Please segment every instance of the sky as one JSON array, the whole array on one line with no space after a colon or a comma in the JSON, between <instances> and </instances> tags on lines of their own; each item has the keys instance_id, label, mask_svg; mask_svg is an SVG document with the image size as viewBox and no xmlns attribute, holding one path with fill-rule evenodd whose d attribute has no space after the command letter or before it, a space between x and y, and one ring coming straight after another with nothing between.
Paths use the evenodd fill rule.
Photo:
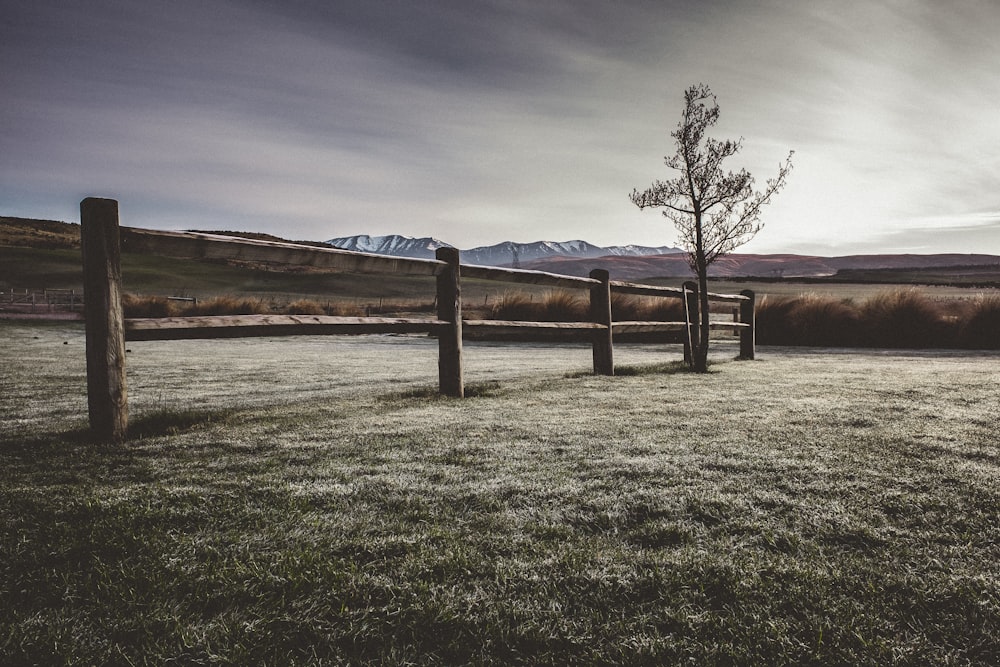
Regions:
<instances>
[{"instance_id":1,"label":"sky","mask_svg":"<svg viewBox=\"0 0 1000 667\"><path fill-rule=\"evenodd\" d=\"M0 0L0 215L78 221L80 199L95 196L119 199L122 225L154 228L258 231L298 240L321 240L354 234L432 236L462 248L512 241L583 239L599 245L676 245L676 230L658 211L636 209L627 195L673 175L665 165L688 85L705 82L715 94L722 113L712 137L743 140L743 150L725 166L750 170L761 187L792 149L794 167L786 187L763 212L764 229L740 252L825 254L967 252L1000 252L1000 0L738 0L697 2L674 0L172 0L166 3L119 0Z\"/></svg>"}]
</instances>

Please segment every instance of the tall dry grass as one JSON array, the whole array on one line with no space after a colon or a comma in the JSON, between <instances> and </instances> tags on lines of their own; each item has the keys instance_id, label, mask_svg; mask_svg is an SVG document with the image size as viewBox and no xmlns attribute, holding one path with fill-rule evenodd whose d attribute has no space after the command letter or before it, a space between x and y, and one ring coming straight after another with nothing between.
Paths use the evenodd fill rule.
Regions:
<instances>
[{"instance_id":1,"label":"tall dry grass","mask_svg":"<svg viewBox=\"0 0 1000 667\"><path fill-rule=\"evenodd\" d=\"M260 298L229 296L216 296L187 305L183 310L183 316L234 315L269 314L273 312L271 303Z\"/></svg>"},{"instance_id":2,"label":"tall dry grass","mask_svg":"<svg viewBox=\"0 0 1000 667\"><path fill-rule=\"evenodd\" d=\"M590 319L588 299L580 294L564 291L553 291L538 295L514 291L504 293L492 306L489 312L490 319L521 321L586 321ZM612 315L615 321L678 321L683 319L683 303L678 299L669 299L613 294L612 299Z\"/></svg>"},{"instance_id":3,"label":"tall dry grass","mask_svg":"<svg viewBox=\"0 0 1000 667\"><path fill-rule=\"evenodd\" d=\"M489 311L489 319L517 321L585 321L589 319L589 303L583 297L571 292L563 291L551 291L538 296L521 292L511 291L504 293L494 302Z\"/></svg>"},{"instance_id":4,"label":"tall dry grass","mask_svg":"<svg viewBox=\"0 0 1000 667\"><path fill-rule=\"evenodd\" d=\"M860 343L860 315L855 305L847 300L838 300L811 294L799 297L762 298L758 304L756 316L757 340L763 344L833 346L854 346Z\"/></svg>"},{"instance_id":5,"label":"tall dry grass","mask_svg":"<svg viewBox=\"0 0 1000 667\"><path fill-rule=\"evenodd\" d=\"M296 315L313 315L346 316L356 317L365 315L366 311L357 305L334 302L323 303L312 299L298 299L283 306L276 306L277 310L283 314Z\"/></svg>"},{"instance_id":6,"label":"tall dry grass","mask_svg":"<svg viewBox=\"0 0 1000 667\"><path fill-rule=\"evenodd\" d=\"M135 318L157 318L177 316L180 312L177 303L161 296L147 296L143 297L125 293L122 297L122 304L125 316Z\"/></svg>"},{"instance_id":7,"label":"tall dry grass","mask_svg":"<svg viewBox=\"0 0 1000 667\"><path fill-rule=\"evenodd\" d=\"M763 297L758 301L756 315L757 343L764 345L790 345L836 347L936 348L1000 349L1000 296L983 296L973 299L934 300L915 288L880 293L860 302L813 294L796 297ZM294 314L356 316L371 314L358 305L302 299L282 304L259 298L219 296L192 303L172 301L160 296L140 297L126 294L122 299L126 317L154 317L255 314ZM586 321L590 319L588 299L582 293L554 290L538 295L514 291L506 292L491 305L485 317L498 320L529 321ZM615 321L683 321L683 305L680 300L613 294L612 312ZM380 307L378 311L414 310L414 304Z\"/></svg>"},{"instance_id":8,"label":"tall dry grass","mask_svg":"<svg viewBox=\"0 0 1000 667\"><path fill-rule=\"evenodd\" d=\"M131 318L187 317L223 315L280 314L351 316L365 315L365 311L357 305L334 302L322 303L312 299L297 299L286 304L255 297L217 296L195 302L174 301L161 296L139 296L125 293L122 299L125 316Z\"/></svg>"},{"instance_id":9,"label":"tall dry grass","mask_svg":"<svg viewBox=\"0 0 1000 667\"><path fill-rule=\"evenodd\" d=\"M646 297L612 294L612 313L614 321L657 321L661 322L684 321L684 310L683 301L679 299Z\"/></svg>"},{"instance_id":10,"label":"tall dry grass","mask_svg":"<svg viewBox=\"0 0 1000 667\"><path fill-rule=\"evenodd\" d=\"M814 295L797 297L763 298L758 302L756 323L758 343L765 345L791 345L847 347L1000 349L1000 297L984 297L974 300L939 301L930 298L915 288L879 293L861 302Z\"/></svg>"},{"instance_id":11,"label":"tall dry grass","mask_svg":"<svg viewBox=\"0 0 1000 667\"><path fill-rule=\"evenodd\" d=\"M927 348L948 346L949 340L953 337L949 320L945 319L942 306L914 289L888 291L872 296L863 303L860 309L860 315L863 326L863 344L867 346L880 347Z\"/></svg>"},{"instance_id":12,"label":"tall dry grass","mask_svg":"<svg viewBox=\"0 0 1000 667\"><path fill-rule=\"evenodd\" d=\"M984 295L968 303L967 311L958 326L958 341L960 347L972 349L1000 349L1000 296L992 295Z\"/></svg>"}]
</instances>

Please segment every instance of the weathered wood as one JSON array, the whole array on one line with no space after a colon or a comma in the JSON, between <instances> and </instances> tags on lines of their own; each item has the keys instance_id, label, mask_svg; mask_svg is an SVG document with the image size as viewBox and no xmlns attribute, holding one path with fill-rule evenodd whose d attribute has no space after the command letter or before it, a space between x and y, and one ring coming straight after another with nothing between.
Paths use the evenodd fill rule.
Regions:
<instances>
[{"instance_id":1,"label":"weathered wood","mask_svg":"<svg viewBox=\"0 0 1000 667\"><path fill-rule=\"evenodd\" d=\"M719 330L723 329L736 330L742 330L749 327L749 325L741 322L713 321L709 323L709 330Z\"/></svg>"},{"instance_id":2,"label":"weathered wood","mask_svg":"<svg viewBox=\"0 0 1000 667\"><path fill-rule=\"evenodd\" d=\"M684 292L683 288L638 284L621 281L611 281L611 289L613 293L629 294L673 298L684 298ZM734 295L708 292L709 301L743 303L747 298L744 294Z\"/></svg>"},{"instance_id":3,"label":"weathered wood","mask_svg":"<svg viewBox=\"0 0 1000 667\"><path fill-rule=\"evenodd\" d=\"M612 293L649 296L671 298L683 298L683 290L679 288L645 285L638 284L620 281L611 281L610 284Z\"/></svg>"},{"instance_id":4,"label":"weathered wood","mask_svg":"<svg viewBox=\"0 0 1000 667\"><path fill-rule=\"evenodd\" d=\"M531 321L491 320L463 320L463 327L527 329L557 329L587 331L595 331L607 329L605 325L589 322L565 322Z\"/></svg>"},{"instance_id":5,"label":"weathered wood","mask_svg":"<svg viewBox=\"0 0 1000 667\"><path fill-rule=\"evenodd\" d=\"M614 376L612 310L609 271L602 269L595 269L590 272L590 278L600 282L590 288L590 314L595 323L602 325L602 330L595 331L592 344L594 373L603 375Z\"/></svg>"},{"instance_id":6,"label":"weathered wood","mask_svg":"<svg viewBox=\"0 0 1000 667\"><path fill-rule=\"evenodd\" d=\"M605 327L592 322L542 322L491 320L463 320L463 337L467 339L507 340L514 341L547 341L592 343L594 332Z\"/></svg>"},{"instance_id":7,"label":"weathered wood","mask_svg":"<svg viewBox=\"0 0 1000 667\"><path fill-rule=\"evenodd\" d=\"M622 321L613 323L613 329L615 336L629 334L666 333L681 331L685 331L687 327L687 323L683 322L664 322L642 321Z\"/></svg>"},{"instance_id":8,"label":"weathered wood","mask_svg":"<svg viewBox=\"0 0 1000 667\"><path fill-rule=\"evenodd\" d=\"M436 249L436 259L445 264L445 269L437 275L436 288L437 318L447 323L438 330L439 352L439 390L442 394L459 398L464 397L464 387L462 333L462 308L460 280L461 276L460 253L456 248L444 247Z\"/></svg>"},{"instance_id":9,"label":"weathered wood","mask_svg":"<svg viewBox=\"0 0 1000 667\"><path fill-rule=\"evenodd\" d=\"M121 298L122 285L121 281L118 202L112 199L86 198L80 203L81 225L81 245L85 299L86 360L89 422L92 435L100 442L121 443L126 439L128 423L128 410L125 365L124 322Z\"/></svg>"},{"instance_id":10,"label":"weathered wood","mask_svg":"<svg viewBox=\"0 0 1000 667\"><path fill-rule=\"evenodd\" d=\"M721 294L708 292L709 301L720 302L726 302L741 303L745 301L747 297L743 295Z\"/></svg>"},{"instance_id":11,"label":"weathered wood","mask_svg":"<svg viewBox=\"0 0 1000 667\"><path fill-rule=\"evenodd\" d=\"M691 281L685 281L682 286L684 293L684 305L686 328L684 346L684 361L690 365L694 364L694 346L699 339L700 327L700 320L698 316L698 289L697 284Z\"/></svg>"},{"instance_id":12,"label":"weathered wood","mask_svg":"<svg viewBox=\"0 0 1000 667\"><path fill-rule=\"evenodd\" d=\"M539 271L473 265L463 264L462 269L462 275L468 278L557 287L582 289L594 286L598 282L592 279L568 276Z\"/></svg>"},{"instance_id":13,"label":"weathered wood","mask_svg":"<svg viewBox=\"0 0 1000 667\"><path fill-rule=\"evenodd\" d=\"M740 320L746 327L740 333L740 358L751 360L755 358L755 293L751 290L747 289L740 292L747 299L740 304Z\"/></svg>"},{"instance_id":14,"label":"weathered wood","mask_svg":"<svg viewBox=\"0 0 1000 667\"><path fill-rule=\"evenodd\" d=\"M295 244L195 232L175 232L123 227L121 231L122 249L126 252L156 254L180 258L236 260L280 265L303 266L334 271L348 271L360 273L378 273L433 276L445 269L441 261L398 257Z\"/></svg>"},{"instance_id":15,"label":"weathered wood","mask_svg":"<svg viewBox=\"0 0 1000 667\"><path fill-rule=\"evenodd\" d=\"M335 316L294 315L237 315L233 316L207 316L160 318L132 318L125 321L125 339L131 341L233 338L300 335L350 335L400 333L435 333L450 323L438 320L415 318L345 317Z\"/></svg>"}]
</instances>

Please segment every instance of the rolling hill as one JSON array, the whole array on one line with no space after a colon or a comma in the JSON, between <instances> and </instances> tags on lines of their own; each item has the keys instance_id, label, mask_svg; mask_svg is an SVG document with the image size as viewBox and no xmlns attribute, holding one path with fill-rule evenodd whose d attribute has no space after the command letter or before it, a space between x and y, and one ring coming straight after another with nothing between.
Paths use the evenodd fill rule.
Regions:
<instances>
[{"instance_id":1,"label":"rolling hill","mask_svg":"<svg viewBox=\"0 0 1000 667\"><path fill-rule=\"evenodd\" d=\"M904 277L900 282L919 282L922 276L933 276L933 282L964 282L955 278L965 275L994 282L1000 280L1000 255L943 253L922 255L908 254L855 255L831 257L790 254L731 254L720 259L710 268L710 275L717 278L806 279L838 279L862 282L891 282ZM616 280L637 280L656 277L685 279L691 275L686 254L669 247L616 246L603 248L581 241L520 244L509 242L462 251L463 262L484 265L511 265L512 245L517 247L521 268L586 277L592 268L606 268ZM54 251L67 251L79 248L79 225L65 222L8 217L0 217L0 260L4 257L2 246ZM415 239L399 236L386 237L344 237L330 241L340 241L354 250L404 256L432 257L435 248L446 244L433 238ZM266 234L239 232L213 232L280 241L285 239ZM323 242L295 241L324 246Z\"/></svg>"}]
</instances>

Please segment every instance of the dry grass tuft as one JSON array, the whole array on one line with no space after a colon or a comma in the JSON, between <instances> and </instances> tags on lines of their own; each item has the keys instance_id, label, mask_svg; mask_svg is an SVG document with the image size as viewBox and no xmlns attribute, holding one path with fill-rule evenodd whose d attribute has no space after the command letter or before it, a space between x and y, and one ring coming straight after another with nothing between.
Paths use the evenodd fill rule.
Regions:
<instances>
[{"instance_id":1,"label":"dry grass tuft","mask_svg":"<svg viewBox=\"0 0 1000 667\"><path fill-rule=\"evenodd\" d=\"M612 294L612 312L614 321L652 321L657 322L682 321L684 317L684 308L681 299L646 297Z\"/></svg>"},{"instance_id":2,"label":"dry grass tuft","mask_svg":"<svg viewBox=\"0 0 1000 667\"><path fill-rule=\"evenodd\" d=\"M188 316L211 315L235 315L268 314L272 313L273 309L270 303L260 298L254 298L231 296L219 296L209 298L187 306L183 311L183 315Z\"/></svg>"},{"instance_id":3,"label":"dry grass tuft","mask_svg":"<svg viewBox=\"0 0 1000 667\"><path fill-rule=\"evenodd\" d=\"M973 349L1000 349L1000 297L993 295L987 296L983 295L974 301L969 303L968 310L960 326L958 337L961 347Z\"/></svg>"},{"instance_id":4,"label":"dry grass tuft","mask_svg":"<svg viewBox=\"0 0 1000 667\"><path fill-rule=\"evenodd\" d=\"M833 346L856 346L860 339L860 315L853 302L814 295L808 295L798 298L762 298L757 307L757 339L766 344Z\"/></svg>"},{"instance_id":5,"label":"dry grass tuft","mask_svg":"<svg viewBox=\"0 0 1000 667\"><path fill-rule=\"evenodd\" d=\"M122 304L125 317L134 318L155 318L170 317L178 315L180 310L175 303L162 296L151 296L141 297L125 293L122 297Z\"/></svg>"},{"instance_id":6,"label":"dry grass tuft","mask_svg":"<svg viewBox=\"0 0 1000 667\"><path fill-rule=\"evenodd\" d=\"M947 323L943 318L942 307L915 289L902 289L877 294L865 301L860 310L860 316L864 324L863 343L871 346L912 348L947 347L946 336Z\"/></svg>"},{"instance_id":7,"label":"dry grass tuft","mask_svg":"<svg viewBox=\"0 0 1000 667\"><path fill-rule=\"evenodd\" d=\"M126 318L188 317L194 316L268 314L277 313L307 315L362 316L366 314L365 310L354 304L328 302L324 304L313 299L297 299L285 305L260 298L229 296L218 296L195 302L174 301L162 296L140 296L125 293L123 297L123 307Z\"/></svg>"},{"instance_id":8,"label":"dry grass tuft","mask_svg":"<svg viewBox=\"0 0 1000 667\"><path fill-rule=\"evenodd\" d=\"M329 314L324 306L315 300L305 299L299 299L290 303L283 309L286 314L321 315Z\"/></svg>"},{"instance_id":9,"label":"dry grass tuft","mask_svg":"<svg viewBox=\"0 0 1000 667\"><path fill-rule=\"evenodd\" d=\"M488 315L491 319L522 321L586 321L590 319L588 299L580 294L564 291L551 291L538 296L520 292L505 292L492 306ZM614 294L612 298L612 311L615 321L677 321L683 319L683 303L678 299L668 299Z\"/></svg>"},{"instance_id":10,"label":"dry grass tuft","mask_svg":"<svg viewBox=\"0 0 1000 667\"><path fill-rule=\"evenodd\" d=\"M1000 349L1000 297L983 297L974 301L937 301L916 289L903 289L876 294L858 305L853 301L813 295L799 297L761 298L757 308L757 341L764 345L787 345L902 348L907 349L946 348Z\"/></svg>"},{"instance_id":11,"label":"dry grass tuft","mask_svg":"<svg viewBox=\"0 0 1000 667\"><path fill-rule=\"evenodd\" d=\"M589 317L588 313L589 305L582 297L570 292L562 291L551 291L539 296L518 292L505 292L492 306L489 314L492 319L519 321L586 321Z\"/></svg>"}]
</instances>

